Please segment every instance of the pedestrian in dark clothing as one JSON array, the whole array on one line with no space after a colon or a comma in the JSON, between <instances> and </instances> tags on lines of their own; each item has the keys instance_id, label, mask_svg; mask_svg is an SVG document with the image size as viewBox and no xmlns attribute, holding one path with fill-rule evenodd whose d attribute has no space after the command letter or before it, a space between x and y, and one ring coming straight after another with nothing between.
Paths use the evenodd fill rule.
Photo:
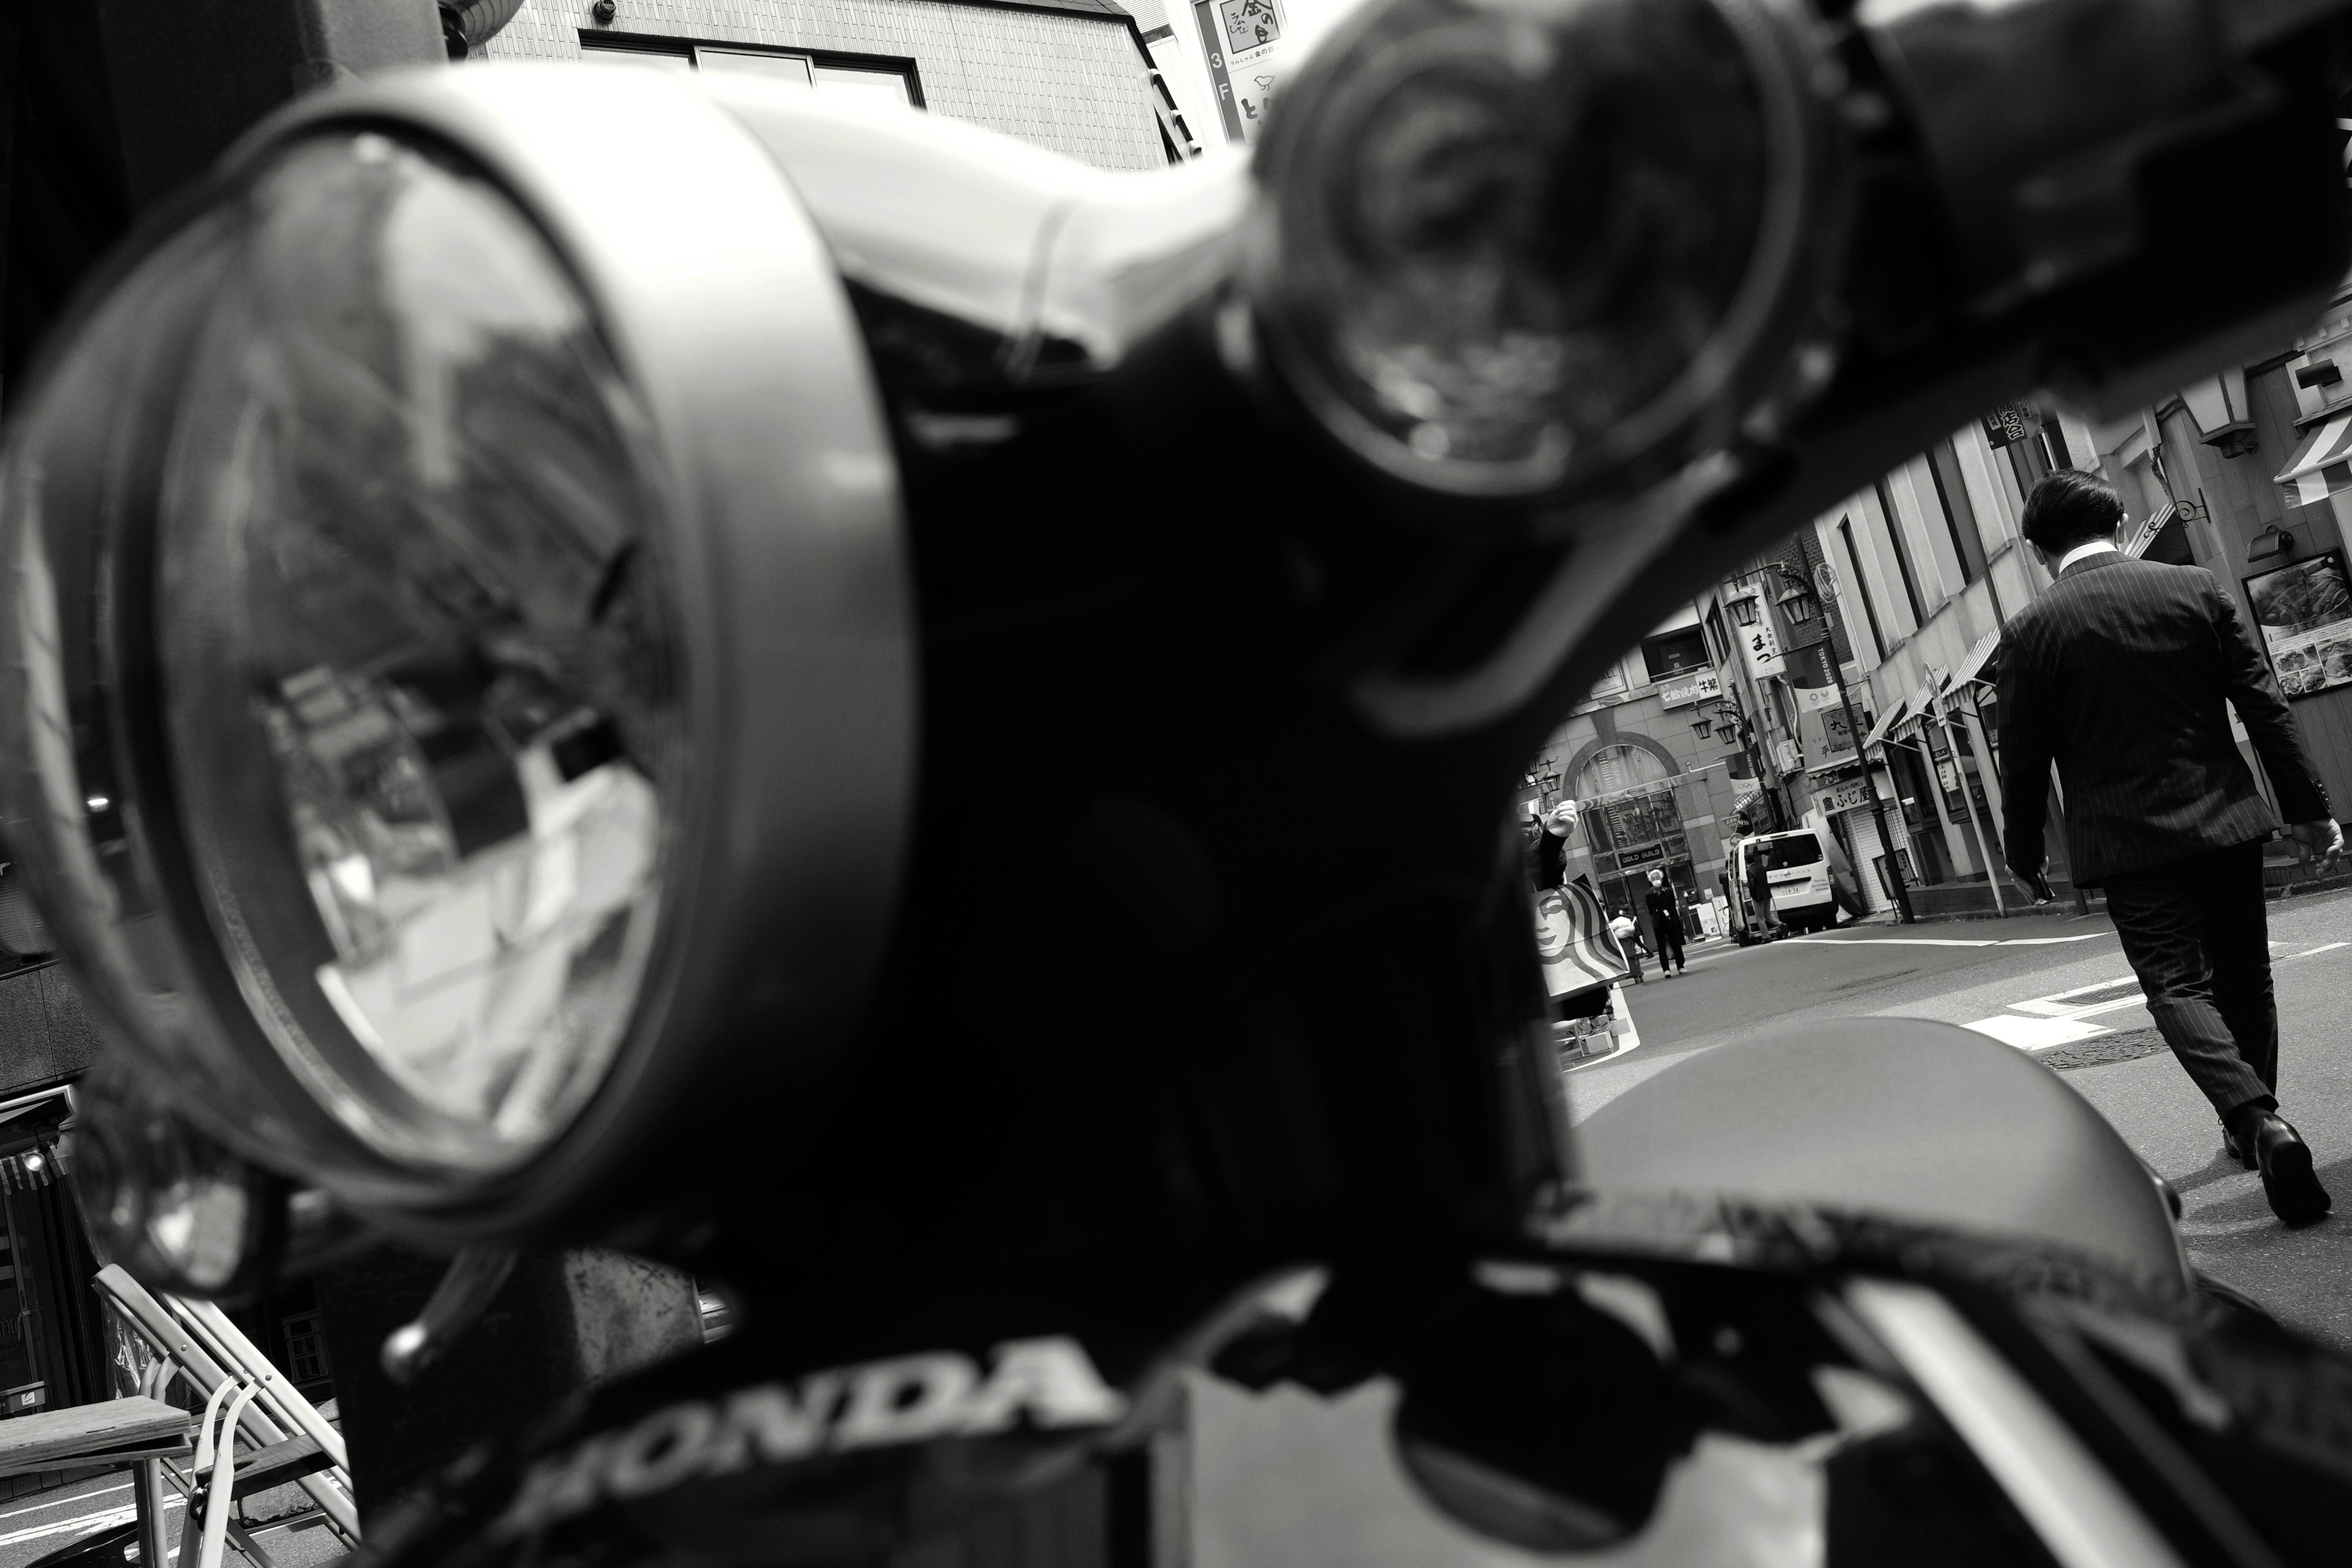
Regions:
<instances>
[{"instance_id":1,"label":"pedestrian in dark clothing","mask_svg":"<svg viewBox=\"0 0 2352 1568\"><path fill-rule=\"evenodd\" d=\"M1662 975L1682 973L1685 967L1684 952L1685 931L1681 906L1676 889L1661 870L1654 869L1648 873L1649 889L1643 900L1653 925Z\"/></svg>"},{"instance_id":2,"label":"pedestrian in dark clothing","mask_svg":"<svg viewBox=\"0 0 2352 1568\"><path fill-rule=\"evenodd\" d=\"M2228 595L2205 570L2128 559L2115 547L2123 511L2114 489L2089 474L2063 469L2042 479L2028 500L2021 529L2057 579L2048 593L2008 623L2000 651L2000 749L2006 773L2006 851L2011 869L2044 898L2044 781L2054 761L2063 788L2067 840L2075 883L2100 888L2161 1034L2223 1121L2225 1152L2261 1173L2272 1209L2287 1225L2312 1223L2331 1206L2306 1145L2277 1111L2277 1016L2272 988L2263 881L2263 846L2279 826L2232 739L2228 709L2233 706L2299 841L2330 858L2341 853L2343 837L2274 677Z\"/></svg>"},{"instance_id":3,"label":"pedestrian in dark clothing","mask_svg":"<svg viewBox=\"0 0 2352 1568\"><path fill-rule=\"evenodd\" d=\"M1631 916L1621 909L1612 912L1609 929L1629 969L1633 984L1643 984L1642 959L1643 955L1639 928Z\"/></svg>"}]
</instances>

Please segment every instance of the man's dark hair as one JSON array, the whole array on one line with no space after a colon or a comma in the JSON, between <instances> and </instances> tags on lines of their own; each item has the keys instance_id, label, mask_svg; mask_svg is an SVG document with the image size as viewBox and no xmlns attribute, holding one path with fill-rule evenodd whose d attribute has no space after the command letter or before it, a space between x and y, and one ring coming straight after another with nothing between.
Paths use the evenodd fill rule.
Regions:
<instances>
[{"instance_id":1,"label":"man's dark hair","mask_svg":"<svg viewBox=\"0 0 2352 1568\"><path fill-rule=\"evenodd\" d=\"M2024 537L2048 553L2059 556L2078 544L2109 536L2123 522L2125 511L2116 489L2099 477L2075 469L2059 468L2038 481L2027 501L2021 524Z\"/></svg>"}]
</instances>

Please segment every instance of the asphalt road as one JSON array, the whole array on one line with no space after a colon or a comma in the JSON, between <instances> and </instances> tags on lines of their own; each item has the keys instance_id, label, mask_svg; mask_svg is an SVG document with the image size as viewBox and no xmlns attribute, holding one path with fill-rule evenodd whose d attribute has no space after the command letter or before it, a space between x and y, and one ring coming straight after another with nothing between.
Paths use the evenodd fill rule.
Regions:
<instances>
[{"instance_id":1,"label":"asphalt road","mask_svg":"<svg viewBox=\"0 0 2352 1568\"><path fill-rule=\"evenodd\" d=\"M2214 1113L2169 1054L2159 1049L2110 923L2102 916L2053 915L1904 927L1869 925L1743 950L1720 942L1694 949L1687 974L1663 980L1654 969L1628 1000L1642 1041L1636 1049L1580 1068L1570 1076L1570 1100L1580 1117L1678 1061L1782 1021L1836 1016L1918 1016L1979 1027L2057 1065L2146 1051L2128 1059L2063 1068L2061 1077L2101 1110L2132 1145L2182 1192L2190 1255L2202 1269L2249 1291L2278 1315L2352 1352L2352 890L2284 900L2269 906L2282 1032L2281 1109L2310 1142L2338 1207L2329 1219L2301 1232L2286 1232L2270 1215L2257 1178L2222 1159Z\"/></svg>"},{"instance_id":2,"label":"asphalt road","mask_svg":"<svg viewBox=\"0 0 2352 1568\"><path fill-rule=\"evenodd\" d=\"M125 1475L93 1478L48 1491L0 1503L0 1568L21 1568L89 1533L131 1519L131 1484ZM344 1550L330 1530L315 1527L315 1513L304 1528L268 1527L256 1529L255 1540L278 1568L305 1568L331 1562L342 1555ZM183 1510L180 1498L170 1495L165 1509L167 1554L176 1561ZM242 1565L246 1559L233 1549L224 1554L226 1563Z\"/></svg>"}]
</instances>

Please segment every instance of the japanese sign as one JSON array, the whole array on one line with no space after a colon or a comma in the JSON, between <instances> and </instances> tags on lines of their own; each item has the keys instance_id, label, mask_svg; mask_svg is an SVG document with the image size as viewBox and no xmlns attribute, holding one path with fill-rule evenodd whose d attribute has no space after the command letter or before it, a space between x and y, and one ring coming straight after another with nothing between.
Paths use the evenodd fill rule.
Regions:
<instances>
[{"instance_id":1,"label":"japanese sign","mask_svg":"<svg viewBox=\"0 0 2352 1568\"><path fill-rule=\"evenodd\" d=\"M1823 756L1829 760L1850 756L1854 752L1854 739L1848 724L1846 711L1841 704L1822 709L1820 715L1823 731Z\"/></svg>"},{"instance_id":2,"label":"japanese sign","mask_svg":"<svg viewBox=\"0 0 2352 1568\"><path fill-rule=\"evenodd\" d=\"M1664 707L1670 709L1689 705L1721 695L1721 683L1716 670L1709 669L1685 671L1686 679L1660 687L1660 695Z\"/></svg>"},{"instance_id":3,"label":"japanese sign","mask_svg":"<svg viewBox=\"0 0 2352 1568\"><path fill-rule=\"evenodd\" d=\"M1228 142L1254 144L1260 137L1281 76L1280 58L1287 28L1281 0L1196 0L1194 11Z\"/></svg>"},{"instance_id":4,"label":"japanese sign","mask_svg":"<svg viewBox=\"0 0 2352 1568\"><path fill-rule=\"evenodd\" d=\"M1868 804L1868 794L1864 781L1858 776L1851 779L1842 780L1815 793L1816 807L1825 814L1834 814L1863 807Z\"/></svg>"},{"instance_id":5,"label":"japanese sign","mask_svg":"<svg viewBox=\"0 0 2352 1568\"><path fill-rule=\"evenodd\" d=\"M1738 627L1736 636L1750 677L1759 679L1785 673L1785 663L1774 627L1759 603L1754 623Z\"/></svg>"},{"instance_id":6,"label":"japanese sign","mask_svg":"<svg viewBox=\"0 0 2352 1568\"><path fill-rule=\"evenodd\" d=\"M2025 438L2039 426L2040 415L2030 404L2015 403L2003 405L1983 416L1983 422L1987 441L1995 449L2009 446Z\"/></svg>"}]
</instances>

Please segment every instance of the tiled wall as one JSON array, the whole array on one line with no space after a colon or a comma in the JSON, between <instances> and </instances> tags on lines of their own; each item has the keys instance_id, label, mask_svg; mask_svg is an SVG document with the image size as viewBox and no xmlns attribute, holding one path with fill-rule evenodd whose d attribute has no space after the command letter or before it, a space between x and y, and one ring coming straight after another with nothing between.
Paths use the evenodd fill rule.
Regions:
<instances>
[{"instance_id":1,"label":"tiled wall","mask_svg":"<svg viewBox=\"0 0 2352 1568\"><path fill-rule=\"evenodd\" d=\"M77 994L63 970L52 963L0 975L0 1095L56 1081L82 1072L95 1058L99 1043Z\"/></svg>"},{"instance_id":2,"label":"tiled wall","mask_svg":"<svg viewBox=\"0 0 2352 1568\"><path fill-rule=\"evenodd\" d=\"M1011 134L1101 168L1148 170L1165 166L1166 157L1148 93L1144 61L1123 18L1040 12L932 0L623 0L610 32L914 58L927 108ZM591 26L587 0L528 0L512 22L486 46L488 59L578 58L580 30Z\"/></svg>"}]
</instances>

